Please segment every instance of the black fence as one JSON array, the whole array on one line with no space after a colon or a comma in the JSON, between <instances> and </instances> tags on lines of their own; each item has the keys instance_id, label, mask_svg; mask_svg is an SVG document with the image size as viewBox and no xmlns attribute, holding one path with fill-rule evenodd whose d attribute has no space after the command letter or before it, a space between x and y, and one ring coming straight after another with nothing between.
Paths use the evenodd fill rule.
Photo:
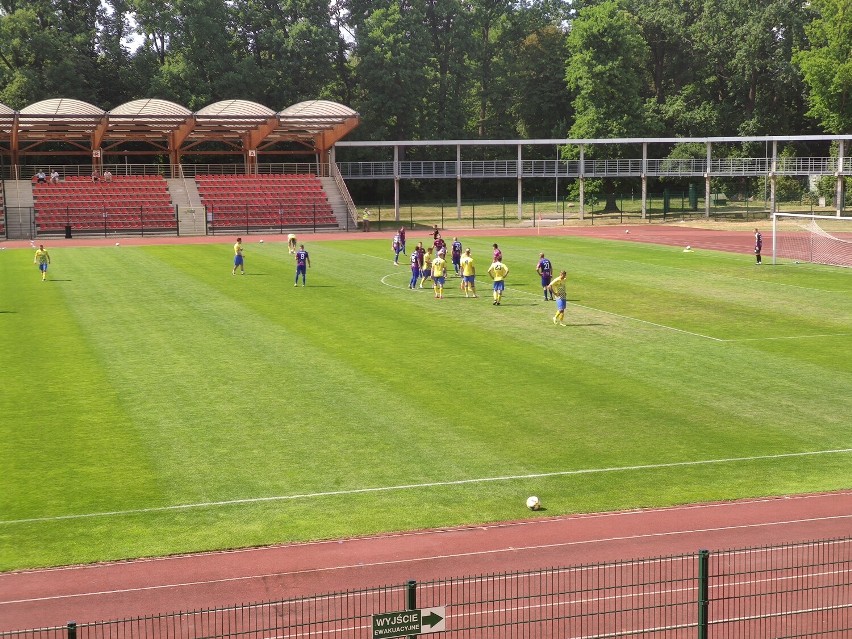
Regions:
<instances>
[{"instance_id":1,"label":"black fence","mask_svg":"<svg viewBox=\"0 0 852 639\"><path fill-rule=\"evenodd\" d=\"M775 546L720 551L541 570L419 582L294 599L120 620L0 633L0 639L210 639L230 637L250 639L344 638L373 639L436 633L435 638L512 638L595 639L614 638L781 639L808 638L839 639L852 637L852 537Z\"/></svg>"}]
</instances>

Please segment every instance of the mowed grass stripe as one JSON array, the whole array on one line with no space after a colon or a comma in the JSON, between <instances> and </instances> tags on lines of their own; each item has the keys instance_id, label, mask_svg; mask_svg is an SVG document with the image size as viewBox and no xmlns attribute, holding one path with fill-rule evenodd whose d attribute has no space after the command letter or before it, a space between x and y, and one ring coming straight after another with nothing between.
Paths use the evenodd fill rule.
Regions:
<instances>
[{"instance_id":1,"label":"mowed grass stripe","mask_svg":"<svg viewBox=\"0 0 852 639\"><path fill-rule=\"evenodd\" d=\"M73 262L79 290L68 288L69 304L126 415L112 431L117 441L131 435L143 443L142 459L158 478L149 499L124 498L130 508L288 495L493 477L837 448L849 442L850 376L827 357L839 344L718 343L582 308L585 277L595 276L594 289L631 304L629 280L636 275L643 295L674 299L696 276L664 264L663 249L635 247L602 260L586 241L499 239L512 272L504 306L493 308L482 262L490 260L490 240L472 242L481 274L479 300L433 300L430 291L407 291L408 268L393 266L386 242L328 242L308 245L313 263L306 288L293 287L294 262L280 243L248 244L246 276L231 276L231 242L209 246L79 249L79 259L62 250L63 269ZM426 487L396 494L321 497L298 503L242 504L190 513L143 513L84 524L21 524L4 533L17 550L0 557L0 566L33 565L243 545L519 517L525 493L543 493L550 514L835 487L848 481L849 459L789 460L736 463L729 469L654 470L636 477L528 479L489 485ZM537 300L541 290L533 268L540 249L572 272L570 326L562 330L550 323L554 305ZM843 278L792 271L787 280L807 288L811 274L826 288L842 288ZM848 298L830 296L821 312L849 313ZM110 495L110 486L92 481L80 490ZM712 296L695 302L714 321ZM49 419L63 420L62 407L45 404ZM719 271L739 272L726 256L718 260ZM657 321L670 321L663 311L643 304ZM800 380L824 379L817 394ZM385 275L403 284L395 289L381 284ZM36 498L29 511L49 512ZM701 266L709 269L715 257L702 255ZM85 512L70 501L63 512Z\"/></svg>"},{"instance_id":2,"label":"mowed grass stripe","mask_svg":"<svg viewBox=\"0 0 852 639\"><path fill-rule=\"evenodd\" d=\"M132 374L116 369L115 376L125 379L125 397L138 407L136 418L153 437L152 449L176 487L187 479L213 477L220 480L188 483L204 491L197 498L254 495L282 489L304 491L327 485L356 485L375 472L358 457L363 448L382 447L381 430L395 425L396 417L383 418L373 407L385 401L387 392L352 367L345 356L347 349L324 338L325 331L317 325L317 315L333 308L327 297L306 313L294 294L322 295L322 288L291 290L289 300L253 293L251 276L237 276L205 264L204 259L195 257L181 264L194 264L193 269L178 271L165 261L144 260L138 271L147 274L146 285L133 292L137 299L146 289L167 308L180 307L165 318L155 309L118 326L114 336L100 334L102 348L118 352ZM146 326L156 322L155 332L145 329L149 344L142 351L133 346L145 337L132 335L133 325ZM170 251L148 249L144 252L172 257ZM187 272L203 273L205 281L193 280ZM145 362L159 363L152 371L143 369ZM341 326L329 325L329 339ZM157 412L150 411L151 398L157 403ZM206 282L218 278L218 288ZM196 370L199 359L204 362L202 370ZM92 326L103 318L92 317Z\"/></svg>"}]
</instances>

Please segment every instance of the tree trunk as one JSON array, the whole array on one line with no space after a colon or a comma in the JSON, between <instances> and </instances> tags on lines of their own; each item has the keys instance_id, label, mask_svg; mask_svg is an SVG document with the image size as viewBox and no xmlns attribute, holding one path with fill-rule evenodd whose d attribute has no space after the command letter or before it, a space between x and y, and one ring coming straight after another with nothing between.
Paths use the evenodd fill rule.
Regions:
<instances>
[{"instance_id":1,"label":"tree trunk","mask_svg":"<svg viewBox=\"0 0 852 639\"><path fill-rule=\"evenodd\" d=\"M620 212L620 209L618 207L616 199L616 195L613 191L613 193L606 193L606 200L604 208L602 212L607 213Z\"/></svg>"}]
</instances>

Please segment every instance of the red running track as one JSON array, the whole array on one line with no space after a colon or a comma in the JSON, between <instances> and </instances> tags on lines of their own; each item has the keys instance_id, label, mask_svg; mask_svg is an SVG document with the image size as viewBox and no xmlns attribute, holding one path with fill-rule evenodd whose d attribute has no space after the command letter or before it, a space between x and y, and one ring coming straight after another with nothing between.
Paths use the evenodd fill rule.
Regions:
<instances>
[{"instance_id":1,"label":"red running track","mask_svg":"<svg viewBox=\"0 0 852 639\"><path fill-rule=\"evenodd\" d=\"M648 243L724 251L737 252L753 257L752 251L754 239L752 230L730 231L690 227L689 226L646 225L616 225L579 227L559 226L531 228L443 229L444 236L476 237L547 236L575 236ZM122 246L215 243L231 246L238 232L231 235L201 236L165 236L143 237L135 236L114 238L92 237L78 237L71 239L52 238L38 239L33 242L26 240L0 241L0 246L7 248L24 248L43 243L49 250L80 246L113 246L117 239ZM299 241L307 242L333 240L390 239L395 232L389 230L378 232L338 232L298 233ZM272 233L268 235L256 234L245 237L247 245L263 239L270 242L286 242L286 235ZM408 232L408 241L431 238L431 231L419 230Z\"/></svg>"},{"instance_id":2,"label":"red running track","mask_svg":"<svg viewBox=\"0 0 852 639\"><path fill-rule=\"evenodd\" d=\"M553 518L543 515L525 521L211 553L0 574L0 631L62 625L72 620L79 623L202 608L221 607L237 603L290 598L351 589L497 572L518 571L694 552L699 549L720 549L771 545L818 539L849 536L852 531L852 491L826 494L804 495Z\"/></svg>"}]
</instances>

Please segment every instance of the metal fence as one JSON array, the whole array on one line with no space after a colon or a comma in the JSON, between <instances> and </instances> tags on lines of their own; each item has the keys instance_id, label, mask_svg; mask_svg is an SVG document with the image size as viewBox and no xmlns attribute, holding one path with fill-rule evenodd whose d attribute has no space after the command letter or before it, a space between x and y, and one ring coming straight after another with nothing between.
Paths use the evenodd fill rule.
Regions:
<instances>
[{"instance_id":1,"label":"metal fence","mask_svg":"<svg viewBox=\"0 0 852 639\"><path fill-rule=\"evenodd\" d=\"M288 639L326 637L373 639L434 633L436 638L492 638L592 639L617 638L780 639L807 638L838 639L852 637L852 538L720 551L541 570L418 582L296 599L114 621L0 633L0 639L190 639L203 638Z\"/></svg>"}]
</instances>

